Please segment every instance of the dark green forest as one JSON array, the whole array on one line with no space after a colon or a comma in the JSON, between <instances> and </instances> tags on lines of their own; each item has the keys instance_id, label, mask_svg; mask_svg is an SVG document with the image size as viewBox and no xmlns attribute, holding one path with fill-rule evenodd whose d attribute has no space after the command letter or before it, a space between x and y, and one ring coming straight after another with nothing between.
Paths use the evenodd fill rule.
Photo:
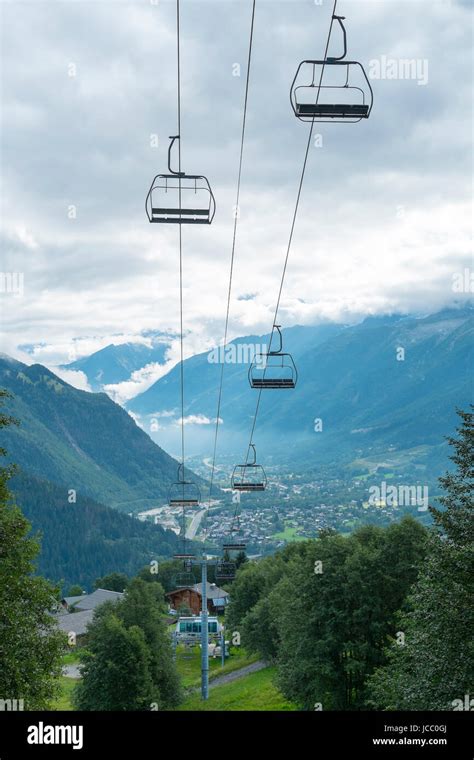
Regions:
<instances>
[{"instance_id":1,"label":"dark green forest","mask_svg":"<svg viewBox=\"0 0 474 760\"><path fill-rule=\"evenodd\" d=\"M175 534L149 522L143 522L98 503L78 492L76 503L69 503L67 489L20 472L11 480L11 488L21 509L32 525L33 531L39 533L42 548L38 560L38 573L60 584L65 589L75 583L88 590L92 590L94 579L111 572L120 571L132 576L151 561L170 557L178 548L178 539Z\"/></svg>"}]
</instances>

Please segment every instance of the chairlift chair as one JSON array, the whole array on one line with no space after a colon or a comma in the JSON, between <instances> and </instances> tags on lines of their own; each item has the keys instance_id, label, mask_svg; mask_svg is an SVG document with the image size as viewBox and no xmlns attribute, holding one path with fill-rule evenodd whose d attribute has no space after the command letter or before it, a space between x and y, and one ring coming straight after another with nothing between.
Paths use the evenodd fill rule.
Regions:
<instances>
[{"instance_id":1,"label":"chairlift chair","mask_svg":"<svg viewBox=\"0 0 474 760\"><path fill-rule=\"evenodd\" d=\"M337 57L328 57L324 60L305 60L300 63L291 86L290 101L296 117L305 122L323 122L354 123L369 118L373 103L373 91L364 68L360 62L345 60L347 52L347 37L343 21L346 17L334 15L333 19L337 21L343 33L343 54ZM326 84L321 84L325 78Z\"/></svg>"},{"instance_id":2,"label":"chairlift chair","mask_svg":"<svg viewBox=\"0 0 474 760\"><path fill-rule=\"evenodd\" d=\"M250 366L248 374L250 386L257 389L292 389L296 386L298 374L294 361L290 354L282 351L282 336L279 324L274 326L274 331L276 328L279 338L279 346L277 350L271 350L265 353L258 353Z\"/></svg>"},{"instance_id":3,"label":"chairlift chair","mask_svg":"<svg viewBox=\"0 0 474 760\"><path fill-rule=\"evenodd\" d=\"M239 542L238 540L229 538L228 540L224 540L223 545L223 552L246 552L246 542Z\"/></svg>"},{"instance_id":4,"label":"chairlift chair","mask_svg":"<svg viewBox=\"0 0 474 760\"><path fill-rule=\"evenodd\" d=\"M246 545L241 528L240 521L240 515L234 514L229 532L222 542L222 553L225 558L232 553L240 553L246 551Z\"/></svg>"},{"instance_id":5,"label":"chairlift chair","mask_svg":"<svg viewBox=\"0 0 474 760\"><path fill-rule=\"evenodd\" d=\"M218 560L215 571L215 577L217 581L221 581L232 580L235 578L236 572L237 567L235 562L226 560Z\"/></svg>"},{"instance_id":6,"label":"chairlift chair","mask_svg":"<svg viewBox=\"0 0 474 760\"><path fill-rule=\"evenodd\" d=\"M191 571L183 571L173 576L173 583L176 589L193 587L196 583L194 576Z\"/></svg>"},{"instance_id":7,"label":"chairlift chair","mask_svg":"<svg viewBox=\"0 0 474 760\"><path fill-rule=\"evenodd\" d=\"M184 547L182 552L174 554L173 558L177 560L182 560L183 564L183 569L174 575L172 579L175 588L186 588L194 586L196 582L195 578L192 572L192 560L195 559L195 554L187 553Z\"/></svg>"},{"instance_id":8,"label":"chairlift chair","mask_svg":"<svg viewBox=\"0 0 474 760\"><path fill-rule=\"evenodd\" d=\"M150 223L211 224L214 217L216 206L214 196L207 178L201 175L190 175L180 171L174 171L171 167L171 152L174 142L180 139L179 135L170 137L170 143L168 151L168 174L158 174L154 178L147 195L145 205L147 215Z\"/></svg>"},{"instance_id":9,"label":"chairlift chair","mask_svg":"<svg viewBox=\"0 0 474 760\"><path fill-rule=\"evenodd\" d=\"M184 473L184 468L182 464L179 464L178 470L177 481L170 486L169 497L169 506L180 507L184 508L198 506L201 500L200 488L193 481L185 480Z\"/></svg>"},{"instance_id":10,"label":"chairlift chair","mask_svg":"<svg viewBox=\"0 0 474 760\"><path fill-rule=\"evenodd\" d=\"M246 544L243 540L239 539L238 535L233 534L232 529L230 535L222 542L222 559L219 560L216 567L216 580L234 580L237 570L237 566L236 555L246 552Z\"/></svg>"},{"instance_id":11,"label":"chairlift chair","mask_svg":"<svg viewBox=\"0 0 474 760\"><path fill-rule=\"evenodd\" d=\"M253 461L237 465L234 468L231 480L231 486L233 490L244 492L264 491L267 484L267 478L263 467L256 462L256 451L254 443L249 445L249 452L252 448L253 457Z\"/></svg>"}]
</instances>

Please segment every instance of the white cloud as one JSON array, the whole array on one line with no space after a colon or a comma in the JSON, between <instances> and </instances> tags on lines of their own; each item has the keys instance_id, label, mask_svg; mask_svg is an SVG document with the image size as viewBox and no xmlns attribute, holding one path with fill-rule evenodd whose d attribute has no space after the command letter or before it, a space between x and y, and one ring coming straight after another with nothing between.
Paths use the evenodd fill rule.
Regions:
<instances>
[{"instance_id":1,"label":"white cloud","mask_svg":"<svg viewBox=\"0 0 474 760\"><path fill-rule=\"evenodd\" d=\"M145 427L141 420L141 419L140 415L138 415L129 410L128 411L129 416L135 421L135 422L139 427L147 432Z\"/></svg>"},{"instance_id":2,"label":"white cloud","mask_svg":"<svg viewBox=\"0 0 474 760\"><path fill-rule=\"evenodd\" d=\"M35 239L33 235L24 227L19 227L14 230L18 238L18 239L27 249L34 250L38 248L38 243Z\"/></svg>"},{"instance_id":3,"label":"white cloud","mask_svg":"<svg viewBox=\"0 0 474 760\"><path fill-rule=\"evenodd\" d=\"M67 340L60 340L54 343L41 342L36 344L21 343L17 350L12 346L10 350L15 357L28 364L34 363L42 363L51 367L73 362L80 358L85 357L110 345L121 345L125 343L139 343L151 347L153 338L137 334L128 333L119 335L115 334L82 336L76 337L72 336Z\"/></svg>"},{"instance_id":4,"label":"white cloud","mask_svg":"<svg viewBox=\"0 0 474 760\"><path fill-rule=\"evenodd\" d=\"M190 415L183 418L177 419L175 424L179 427L182 423L185 425L211 425L216 424L216 418L212 419L202 414L196 415ZM219 417L219 424L223 424L223 420Z\"/></svg>"},{"instance_id":5,"label":"white cloud","mask_svg":"<svg viewBox=\"0 0 474 760\"><path fill-rule=\"evenodd\" d=\"M57 375L69 384L78 389L91 392L86 375L81 371L72 370L68 370L58 367L53 367L52 369L56 375Z\"/></svg>"},{"instance_id":6,"label":"white cloud","mask_svg":"<svg viewBox=\"0 0 474 760\"><path fill-rule=\"evenodd\" d=\"M115 3L112 14L110 3L51 3L3 3L4 48L2 157L7 191L4 201L4 241L0 270L25 272L25 297L0 302L4 343L18 359L26 358L17 345L34 345L30 360L59 365L156 328L174 333L179 329L177 229L147 224L142 203L154 173L166 167L167 139L175 125L175 4ZM470 66L469 8L454 2L345 2L350 56L366 63L381 56L428 59L430 80L424 88L409 80L374 80L375 105L369 122L352 125L318 125L324 147L311 149L282 300L282 324L313 323L322 318L351 320L369 312L434 310L453 302L451 273L471 265L469 245L470 140L469 77L460 75ZM292 117L287 92L299 60L322 52L330 7L294 0L258 6L246 136L229 335L267 332L271 328L308 128ZM211 228L183 228L185 356L204 350L223 339L242 108L245 77L232 77L232 64L240 61L244 73L250 20L240 1L209 0L182 5L183 165L187 171L208 174L217 198L217 215ZM108 389L120 403L146 388L179 359L179 343L172 342L166 367L153 366ZM159 149L150 148L150 134L159 134ZM77 210L76 219L68 218L71 205ZM77 75L68 76L71 62Z\"/></svg>"},{"instance_id":7,"label":"white cloud","mask_svg":"<svg viewBox=\"0 0 474 760\"><path fill-rule=\"evenodd\" d=\"M173 418L175 415L175 411L171 410L164 410L160 411L154 412L147 416L150 418Z\"/></svg>"},{"instance_id":8,"label":"white cloud","mask_svg":"<svg viewBox=\"0 0 474 760\"><path fill-rule=\"evenodd\" d=\"M155 382L161 377L165 375L175 363L167 362L163 364L157 363L151 363L147 365L139 370L133 372L129 380L114 384L105 384L104 391L110 395L117 403L124 404L125 402L148 389Z\"/></svg>"}]
</instances>

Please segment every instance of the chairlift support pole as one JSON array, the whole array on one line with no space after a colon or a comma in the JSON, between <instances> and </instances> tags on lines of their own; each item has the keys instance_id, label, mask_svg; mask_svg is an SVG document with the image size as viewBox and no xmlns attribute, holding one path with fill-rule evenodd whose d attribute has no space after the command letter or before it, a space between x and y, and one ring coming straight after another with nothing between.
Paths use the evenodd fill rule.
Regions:
<instances>
[{"instance_id":1,"label":"chairlift support pole","mask_svg":"<svg viewBox=\"0 0 474 760\"><path fill-rule=\"evenodd\" d=\"M172 636L172 654L173 660L176 660L177 652L177 635L175 631Z\"/></svg>"},{"instance_id":2,"label":"chairlift support pole","mask_svg":"<svg viewBox=\"0 0 474 760\"><path fill-rule=\"evenodd\" d=\"M221 635L221 664L223 668L225 665L225 660L226 656L225 649L225 625L224 623Z\"/></svg>"},{"instance_id":3,"label":"chairlift support pole","mask_svg":"<svg viewBox=\"0 0 474 760\"><path fill-rule=\"evenodd\" d=\"M202 700L208 700L209 684L209 643L208 620L207 597L207 570L208 566L217 565L217 560L208 559L204 553L202 558L190 559L188 563L192 566L201 566L201 577L202 591L201 596L202 600L201 611L201 696Z\"/></svg>"},{"instance_id":4,"label":"chairlift support pole","mask_svg":"<svg viewBox=\"0 0 474 760\"><path fill-rule=\"evenodd\" d=\"M208 700L209 675L208 624L207 593L207 561L204 556L201 566L202 592L201 630L201 696L203 700Z\"/></svg>"}]
</instances>

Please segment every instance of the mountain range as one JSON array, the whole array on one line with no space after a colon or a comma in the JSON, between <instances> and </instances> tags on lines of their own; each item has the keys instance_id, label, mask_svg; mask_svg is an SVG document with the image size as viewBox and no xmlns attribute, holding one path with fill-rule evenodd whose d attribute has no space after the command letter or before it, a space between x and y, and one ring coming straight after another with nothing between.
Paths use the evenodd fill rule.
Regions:
<instances>
[{"instance_id":1,"label":"mountain range","mask_svg":"<svg viewBox=\"0 0 474 760\"><path fill-rule=\"evenodd\" d=\"M429 447L439 464L444 458L444 437L451 433L456 422L455 406L466 406L472 398L474 311L471 307L444 310L433 315L417 316L395 315L372 317L353 325L328 323L315 326L296 326L283 330L283 349L292 355L298 370L298 383L295 391L271 390L262 393L255 435L262 459L310 468L321 460L348 460L371 451L382 457L389 451ZM249 352L269 345L269 335L250 335L235 339L227 348L220 418L219 450L224 458L245 455L258 393L248 384ZM202 458L212 451L221 365L216 359L215 351L207 351L184 361L186 444L189 455ZM171 453L179 451L180 385L180 365L175 366L146 390L126 402L126 407L153 439ZM114 384L125 380L127 365L137 369L141 359L148 364L151 350L131 343L106 348L67 367L85 371L90 384L99 376ZM318 435L315 431L318 424L322 429Z\"/></svg>"},{"instance_id":2,"label":"mountain range","mask_svg":"<svg viewBox=\"0 0 474 760\"><path fill-rule=\"evenodd\" d=\"M150 439L126 411L103 393L92 393L76 389L42 365L36 364L29 366L3 355L0 359L0 387L6 388L12 395L7 411L20 420L20 425L9 428L3 432L4 444L12 461L18 464L32 475L79 492L102 503L125 512L136 512L167 500L170 485L176 480L178 463Z\"/></svg>"},{"instance_id":3,"label":"mountain range","mask_svg":"<svg viewBox=\"0 0 474 760\"><path fill-rule=\"evenodd\" d=\"M292 355L298 370L297 387L293 390L264 390L262 394L254 440L260 447L260 457L283 463L304 461L306 469L316 465L319 460L350 460L369 451L385 456L388 451L443 446L444 437L452 433L456 422L455 407L465 407L472 399L474 359L474 309L448 309L425 317L369 317L357 325L295 326L283 331L283 349ZM185 394L185 415L188 419L188 450L197 453L209 447L216 411L220 366L207 351L184 362ZM259 391L249 388L248 362L225 365L221 412L220 448L225 452L244 454ZM179 395L179 367L175 367L143 393L130 400L127 407L145 428L168 448L173 440ZM268 345L269 336L250 336L234 341L234 355L239 358L239 346ZM158 423L158 430L153 433L153 421Z\"/></svg>"},{"instance_id":4,"label":"mountain range","mask_svg":"<svg viewBox=\"0 0 474 760\"><path fill-rule=\"evenodd\" d=\"M150 343L137 343L129 342L117 345L111 344L90 355L60 366L65 369L79 371L86 375L89 386L94 392L102 391L106 385L119 383L128 380L134 371L139 370L152 363L164 364L171 339L163 334L156 338L156 334Z\"/></svg>"},{"instance_id":5,"label":"mountain range","mask_svg":"<svg viewBox=\"0 0 474 760\"><path fill-rule=\"evenodd\" d=\"M303 473L307 483L334 469L342 484L363 464L390 463L392 471L402 462L433 482L447 465L448 448L444 437L452 434L457 423L455 407L466 408L472 400L474 357L474 309L464 307L421 317L395 315L369 318L355 325L294 326L283 331L283 349L291 354L299 371L295 390L264 390L262 394L254 438L260 460L274 470ZM41 364L28 365L0 354L0 385L12 394L4 408L21 422L2 431L2 445L8 450L8 460L19 465L20 473L11 480L19 504L43 537L42 571L55 580L90 583L95 577L115 569L133 572L152 558L169 556L178 547L176 534L127 516L166 503L170 486L177 478L177 461L162 449L178 452L179 426L180 366L174 368L127 404L128 412L105 394L77 390ZM249 355L269 345L269 335L236 338L226 349L217 465L223 465L222 483L231 464L244 458L258 392L248 386ZM211 455L222 357L213 352L197 354L184 362L186 449L198 466ZM120 383L150 359L150 351L163 360L158 348L123 344L99 351L74 363L92 382ZM67 500L71 489L78 494L74 506Z\"/></svg>"},{"instance_id":6,"label":"mountain range","mask_svg":"<svg viewBox=\"0 0 474 760\"><path fill-rule=\"evenodd\" d=\"M0 387L7 389L12 396L4 402L4 411L17 419L19 424L2 429L2 447L7 450L6 463L14 463L18 470L10 482L16 501L41 537L42 547L37 568L42 574L61 584L62 588L78 582L90 589L95 578L116 570L132 574L153 560L168 558L182 546L174 532L148 522L144 523L129 515L167 502L170 485L176 480L178 463L151 440L136 424L130 415L104 393L89 393L72 387L44 366L36 364L28 366L5 355L0 355Z\"/></svg>"}]
</instances>

